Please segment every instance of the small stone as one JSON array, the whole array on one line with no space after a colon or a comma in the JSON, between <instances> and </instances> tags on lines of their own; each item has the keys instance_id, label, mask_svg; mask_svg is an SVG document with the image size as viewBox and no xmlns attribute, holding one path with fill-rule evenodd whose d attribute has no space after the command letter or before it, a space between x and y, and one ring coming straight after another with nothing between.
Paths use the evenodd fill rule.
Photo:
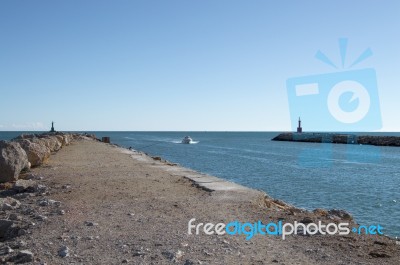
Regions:
<instances>
[{"instance_id":1,"label":"small stone","mask_svg":"<svg viewBox=\"0 0 400 265\"><path fill-rule=\"evenodd\" d=\"M25 241L21 240L19 240L19 242L18 240L14 246L16 248L23 248L27 246L27 243Z\"/></svg>"},{"instance_id":2,"label":"small stone","mask_svg":"<svg viewBox=\"0 0 400 265\"><path fill-rule=\"evenodd\" d=\"M49 218L48 217L41 215L37 215L36 218L37 219L40 221L45 221Z\"/></svg>"},{"instance_id":3,"label":"small stone","mask_svg":"<svg viewBox=\"0 0 400 265\"><path fill-rule=\"evenodd\" d=\"M175 260L179 260L180 259L184 256L184 252L180 250L178 250L175 254Z\"/></svg>"},{"instance_id":4,"label":"small stone","mask_svg":"<svg viewBox=\"0 0 400 265\"><path fill-rule=\"evenodd\" d=\"M52 200L48 200L49 204L52 205L56 206L57 207L61 206L61 202L59 201Z\"/></svg>"},{"instance_id":5,"label":"small stone","mask_svg":"<svg viewBox=\"0 0 400 265\"><path fill-rule=\"evenodd\" d=\"M43 194L47 192L47 187L44 185L39 185L41 184L37 185L36 190L34 190L38 193Z\"/></svg>"},{"instance_id":6,"label":"small stone","mask_svg":"<svg viewBox=\"0 0 400 265\"><path fill-rule=\"evenodd\" d=\"M12 189L19 193L28 192L35 192L37 188L37 184L35 181L31 180L28 180L20 179L16 181Z\"/></svg>"},{"instance_id":7,"label":"small stone","mask_svg":"<svg viewBox=\"0 0 400 265\"><path fill-rule=\"evenodd\" d=\"M60 215L65 215L65 210L59 210L58 213Z\"/></svg>"},{"instance_id":8,"label":"small stone","mask_svg":"<svg viewBox=\"0 0 400 265\"><path fill-rule=\"evenodd\" d=\"M11 210L19 208L21 204L18 200L15 199L10 197L7 197L3 199L0 199L1 205L2 203L1 208L3 210Z\"/></svg>"},{"instance_id":9,"label":"small stone","mask_svg":"<svg viewBox=\"0 0 400 265\"><path fill-rule=\"evenodd\" d=\"M27 234L27 231L24 229L19 229L18 232L18 236L21 236Z\"/></svg>"},{"instance_id":10,"label":"small stone","mask_svg":"<svg viewBox=\"0 0 400 265\"><path fill-rule=\"evenodd\" d=\"M136 214L132 213L127 214L130 216L134 216Z\"/></svg>"},{"instance_id":11,"label":"small stone","mask_svg":"<svg viewBox=\"0 0 400 265\"><path fill-rule=\"evenodd\" d=\"M392 256L382 251L372 251L368 254L374 258L389 258Z\"/></svg>"},{"instance_id":12,"label":"small stone","mask_svg":"<svg viewBox=\"0 0 400 265\"><path fill-rule=\"evenodd\" d=\"M33 253L31 251L27 250L22 250L18 252L18 254L14 257L12 259L13 262L18 263L32 262L34 257Z\"/></svg>"},{"instance_id":13,"label":"small stone","mask_svg":"<svg viewBox=\"0 0 400 265\"><path fill-rule=\"evenodd\" d=\"M313 220L311 218L307 217L304 218L299 222L305 224L313 223Z\"/></svg>"},{"instance_id":14,"label":"small stone","mask_svg":"<svg viewBox=\"0 0 400 265\"><path fill-rule=\"evenodd\" d=\"M0 219L0 238L4 237L7 233L9 229L10 229L14 222L10 220Z\"/></svg>"},{"instance_id":15,"label":"small stone","mask_svg":"<svg viewBox=\"0 0 400 265\"><path fill-rule=\"evenodd\" d=\"M5 202L2 206L2 210L7 211L8 210L12 210L13 208L10 204L6 203Z\"/></svg>"},{"instance_id":16,"label":"small stone","mask_svg":"<svg viewBox=\"0 0 400 265\"><path fill-rule=\"evenodd\" d=\"M8 246L4 246L0 248L0 256L6 255L11 253L15 251L10 247Z\"/></svg>"},{"instance_id":17,"label":"small stone","mask_svg":"<svg viewBox=\"0 0 400 265\"><path fill-rule=\"evenodd\" d=\"M9 215L9 220L17 221L18 220L22 220L22 217L14 213L13 213Z\"/></svg>"},{"instance_id":18,"label":"small stone","mask_svg":"<svg viewBox=\"0 0 400 265\"><path fill-rule=\"evenodd\" d=\"M18 193L12 196L17 199L24 199L29 197L33 197L36 195L32 193Z\"/></svg>"},{"instance_id":19,"label":"small stone","mask_svg":"<svg viewBox=\"0 0 400 265\"><path fill-rule=\"evenodd\" d=\"M49 202L45 199L40 200L38 201L38 205L44 207L44 206L48 206L49 204Z\"/></svg>"},{"instance_id":20,"label":"small stone","mask_svg":"<svg viewBox=\"0 0 400 265\"><path fill-rule=\"evenodd\" d=\"M98 226L98 223L89 221L85 221L85 225L88 226Z\"/></svg>"},{"instance_id":21,"label":"small stone","mask_svg":"<svg viewBox=\"0 0 400 265\"><path fill-rule=\"evenodd\" d=\"M126 259L125 259L121 261L123 262L121 263L128 263L130 261Z\"/></svg>"},{"instance_id":22,"label":"small stone","mask_svg":"<svg viewBox=\"0 0 400 265\"><path fill-rule=\"evenodd\" d=\"M136 250L133 252L133 256L140 256L140 257L145 255L145 251L144 253L143 249L139 249L141 250Z\"/></svg>"},{"instance_id":23,"label":"small stone","mask_svg":"<svg viewBox=\"0 0 400 265\"><path fill-rule=\"evenodd\" d=\"M65 258L65 257L69 257L70 255L70 250L67 246L63 246L59 249L58 254L59 256Z\"/></svg>"}]
</instances>

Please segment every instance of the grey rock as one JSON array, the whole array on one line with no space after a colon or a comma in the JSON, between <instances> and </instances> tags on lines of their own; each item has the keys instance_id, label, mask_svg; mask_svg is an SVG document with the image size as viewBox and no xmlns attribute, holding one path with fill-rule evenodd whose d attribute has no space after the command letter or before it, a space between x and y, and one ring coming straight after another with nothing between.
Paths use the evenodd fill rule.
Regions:
<instances>
[{"instance_id":1,"label":"grey rock","mask_svg":"<svg viewBox=\"0 0 400 265\"><path fill-rule=\"evenodd\" d=\"M18 220L22 220L22 217L14 213L13 213L9 215L9 220L18 221Z\"/></svg>"},{"instance_id":2,"label":"grey rock","mask_svg":"<svg viewBox=\"0 0 400 265\"><path fill-rule=\"evenodd\" d=\"M48 217L41 215L37 215L35 218L40 221L45 221L49 218Z\"/></svg>"},{"instance_id":3,"label":"grey rock","mask_svg":"<svg viewBox=\"0 0 400 265\"><path fill-rule=\"evenodd\" d=\"M18 232L18 236L20 236L24 235L28 233L27 230L23 229L19 229Z\"/></svg>"},{"instance_id":4,"label":"grey rock","mask_svg":"<svg viewBox=\"0 0 400 265\"><path fill-rule=\"evenodd\" d=\"M2 211L3 210L11 210L19 208L21 204L18 200L15 199L10 197L7 197L3 199L0 199L0 203Z\"/></svg>"},{"instance_id":5,"label":"grey rock","mask_svg":"<svg viewBox=\"0 0 400 265\"><path fill-rule=\"evenodd\" d=\"M36 187L35 192L42 194L46 193L47 191L47 187L44 185L38 184Z\"/></svg>"},{"instance_id":6,"label":"grey rock","mask_svg":"<svg viewBox=\"0 0 400 265\"><path fill-rule=\"evenodd\" d=\"M85 225L88 226L98 226L98 223L93 222L89 221L85 221Z\"/></svg>"},{"instance_id":7,"label":"grey rock","mask_svg":"<svg viewBox=\"0 0 400 265\"><path fill-rule=\"evenodd\" d=\"M32 180L28 180L20 179L21 180L17 180L14 185L13 188L15 191L20 193L25 192L35 192L37 189L37 184L36 182Z\"/></svg>"},{"instance_id":8,"label":"grey rock","mask_svg":"<svg viewBox=\"0 0 400 265\"><path fill-rule=\"evenodd\" d=\"M35 194L31 193L18 193L12 196L17 199L24 199L26 198L35 196Z\"/></svg>"},{"instance_id":9,"label":"grey rock","mask_svg":"<svg viewBox=\"0 0 400 265\"><path fill-rule=\"evenodd\" d=\"M5 237L7 233L13 224L14 222L10 220L2 219L0 219L0 238L1 238Z\"/></svg>"},{"instance_id":10,"label":"grey rock","mask_svg":"<svg viewBox=\"0 0 400 265\"><path fill-rule=\"evenodd\" d=\"M69 257L70 255L70 250L67 246L63 246L59 249L58 254L59 256L65 258L65 257Z\"/></svg>"},{"instance_id":11,"label":"grey rock","mask_svg":"<svg viewBox=\"0 0 400 265\"><path fill-rule=\"evenodd\" d=\"M184 265L192 265L196 264L193 260L187 259L184 263Z\"/></svg>"},{"instance_id":12,"label":"grey rock","mask_svg":"<svg viewBox=\"0 0 400 265\"><path fill-rule=\"evenodd\" d=\"M37 203L39 206L44 206L42 207L49 206L54 206L58 207L61 206L61 202L50 199L43 198L43 199L38 200Z\"/></svg>"},{"instance_id":13,"label":"grey rock","mask_svg":"<svg viewBox=\"0 0 400 265\"><path fill-rule=\"evenodd\" d=\"M0 141L0 183L5 182L13 181L17 180L22 170L29 168L28 159L26 152L22 148L18 143L14 142Z\"/></svg>"},{"instance_id":14,"label":"grey rock","mask_svg":"<svg viewBox=\"0 0 400 265\"><path fill-rule=\"evenodd\" d=\"M60 215L65 215L65 210L59 210L58 213Z\"/></svg>"},{"instance_id":15,"label":"grey rock","mask_svg":"<svg viewBox=\"0 0 400 265\"><path fill-rule=\"evenodd\" d=\"M19 248L24 248L28 245L27 244L26 242L22 240L19 240L15 242L11 245L12 248L16 248L21 249Z\"/></svg>"},{"instance_id":16,"label":"grey rock","mask_svg":"<svg viewBox=\"0 0 400 265\"><path fill-rule=\"evenodd\" d=\"M47 200L48 205L54 206L58 207L61 206L61 202L59 201L54 200L50 199Z\"/></svg>"},{"instance_id":17,"label":"grey rock","mask_svg":"<svg viewBox=\"0 0 400 265\"><path fill-rule=\"evenodd\" d=\"M343 210L333 209L328 211L328 215L331 217L336 217L343 220L352 220L353 218L349 213Z\"/></svg>"},{"instance_id":18,"label":"grey rock","mask_svg":"<svg viewBox=\"0 0 400 265\"><path fill-rule=\"evenodd\" d=\"M19 263L33 262L34 256L32 252L28 250L20 250L17 255L11 259L14 262L18 264Z\"/></svg>"},{"instance_id":19,"label":"grey rock","mask_svg":"<svg viewBox=\"0 0 400 265\"><path fill-rule=\"evenodd\" d=\"M13 252L14 252L14 250L8 246L3 246L1 247L0 248L0 256L8 255L9 254Z\"/></svg>"},{"instance_id":20,"label":"grey rock","mask_svg":"<svg viewBox=\"0 0 400 265\"><path fill-rule=\"evenodd\" d=\"M2 210L7 211L5 210L10 210L14 209L10 204L6 203L5 202L2 206Z\"/></svg>"},{"instance_id":21,"label":"grey rock","mask_svg":"<svg viewBox=\"0 0 400 265\"><path fill-rule=\"evenodd\" d=\"M41 199L37 201L38 205L44 207L49 205L49 203L47 199Z\"/></svg>"},{"instance_id":22,"label":"grey rock","mask_svg":"<svg viewBox=\"0 0 400 265\"><path fill-rule=\"evenodd\" d=\"M177 252L167 251L162 252L162 255L171 261L176 262L177 262L184 256L184 252L180 250L175 251Z\"/></svg>"}]
</instances>

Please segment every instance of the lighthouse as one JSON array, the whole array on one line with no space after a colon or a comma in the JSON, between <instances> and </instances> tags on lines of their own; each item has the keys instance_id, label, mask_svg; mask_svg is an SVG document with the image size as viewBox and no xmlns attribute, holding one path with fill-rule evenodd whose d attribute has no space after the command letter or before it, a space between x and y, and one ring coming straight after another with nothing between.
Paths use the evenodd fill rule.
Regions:
<instances>
[{"instance_id":1,"label":"lighthouse","mask_svg":"<svg viewBox=\"0 0 400 265\"><path fill-rule=\"evenodd\" d=\"M299 116L297 131L297 133L302 133L301 120Z\"/></svg>"},{"instance_id":2,"label":"lighthouse","mask_svg":"<svg viewBox=\"0 0 400 265\"><path fill-rule=\"evenodd\" d=\"M52 126L50 132L56 132L54 128L54 122L52 122Z\"/></svg>"}]
</instances>

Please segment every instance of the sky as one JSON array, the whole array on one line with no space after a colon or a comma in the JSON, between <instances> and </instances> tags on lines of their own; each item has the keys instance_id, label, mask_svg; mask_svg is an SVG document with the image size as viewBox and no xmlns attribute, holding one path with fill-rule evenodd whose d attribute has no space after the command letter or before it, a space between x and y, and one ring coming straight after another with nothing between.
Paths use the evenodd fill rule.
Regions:
<instances>
[{"instance_id":1,"label":"sky","mask_svg":"<svg viewBox=\"0 0 400 265\"><path fill-rule=\"evenodd\" d=\"M293 105L288 98L286 83L289 78L336 73L349 70L348 66L368 47L374 54L351 69L375 68L379 98L377 99L382 121L381 131L400 131L399 113L400 87L400 1L299 1L169 0L103 1L99 0L37 1L1 0L0 5L0 131L49 130L53 120L57 130L74 131L279 131L292 129L290 110ZM342 68L338 41L341 37L348 39L345 67ZM336 69L314 58L318 49L340 67ZM317 113L325 103L304 106ZM307 128L307 117L302 117L304 130ZM314 81L323 83L324 79Z\"/></svg>"}]
</instances>

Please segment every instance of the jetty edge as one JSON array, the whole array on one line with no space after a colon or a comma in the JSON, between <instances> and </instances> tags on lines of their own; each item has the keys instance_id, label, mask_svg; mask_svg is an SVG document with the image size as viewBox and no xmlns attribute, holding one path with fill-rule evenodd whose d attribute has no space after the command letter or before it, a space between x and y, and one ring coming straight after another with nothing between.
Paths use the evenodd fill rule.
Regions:
<instances>
[{"instance_id":1,"label":"jetty edge","mask_svg":"<svg viewBox=\"0 0 400 265\"><path fill-rule=\"evenodd\" d=\"M396 136L382 136L360 135L351 134L333 133L320 133L306 132L298 133L290 132L281 133L272 139L272 141L278 141L301 142L322 143L345 144L365 145L384 146L391 146L400 147L400 137Z\"/></svg>"},{"instance_id":2,"label":"jetty edge","mask_svg":"<svg viewBox=\"0 0 400 265\"><path fill-rule=\"evenodd\" d=\"M20 173L23 172L29 171L30 168L40 166L48 160L50 156L64 147L70 145L71 142L76 139L83 139L88 138L98 140L94 134L85 134L56 132L52 126L52 130L53 131L39 134L22 134L10 141L0 140L0 183L18 180Z\"/></svg>"},{"instance_id":3,"label":"jetty edge","mask_svg":"<svg viewBox=\"0 0 400 265\"><path fill-rule=\"evenodd\" d=\"M157 157L151 157L143 153L100 142L95 136L75 135L72 141L56 152L40 166L31 168L29 172L24 172L11 188L1 193L3 211L0 218L1 229L4 233L0 239L0 258L5 262L25 263L34 262L47 262L51 264L65 264L73 262L88 264L142 263L179 264L268 264L272 263L299 264L373 264L380 262L387 264L399 264L399 247L395 241L383 236L362 236L350 235L346 237L336 236L332 237L304 235L291 236L285 241L278 237L255 237L249 242L242 236L229 236L187 235L188 220L193 217L201 221L220 221L239 220L243 221L268 220L291 222L295 220L305 223L321 221L326 222L351 221L351 216L343 211L317 209L311 212L272 198L262 192L182 167Z\"/></svg>"}]
</instances>

